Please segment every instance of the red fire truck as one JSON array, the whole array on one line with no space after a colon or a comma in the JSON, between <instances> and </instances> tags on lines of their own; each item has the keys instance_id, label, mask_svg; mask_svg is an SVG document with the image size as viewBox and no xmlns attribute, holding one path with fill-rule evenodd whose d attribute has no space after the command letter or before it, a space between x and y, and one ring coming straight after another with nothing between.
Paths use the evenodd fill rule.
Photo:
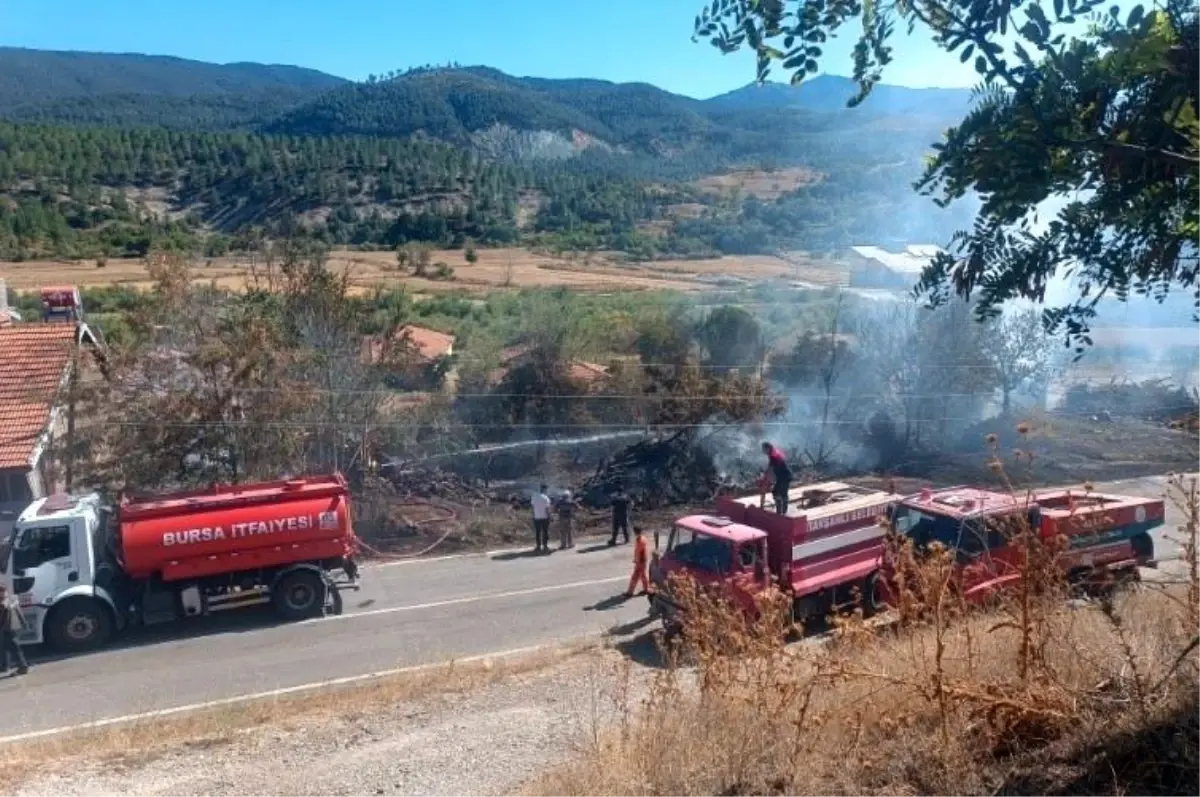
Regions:
<instances>
[{"instance_id":1,"label":"red fire truck","mask_svg":"<svg viewBox=\"0 0 1200 797\"><path fill-rule=\"evenodd\" d=\"M1044 539L1064 535L1065 547L1057 561L1071 581L1084 585L1136 579L1139 567L1154 567L1154 546L1149 532L1165 523L1164 500L1057 489L1033 494L1025 500L1011 494L970 487L929 490L907 497L831 481L790 490L788 514L775 514L770 498L718 498L716 514L681 517L671 529L665 551L656 557L651 569L655 590L650 597L651 609L670 631L680 628L679 605L671 598L671 575L685 574L704 587L718 586L751 616L757 611L756 596L774 584L790 596L796 622L858 604L867 617L885 608L892 597L892 564L884 554L887 526L878 522L886 514L897 532L910 538L919 551L936 542L954 550L959 567L956 578L967 600L979 601L1019 582L1025 549L1013 541L1017 523L1028 522Z\"/></svg>"},{"instance_id":2,"label":"red fire truck","mask_svg":"<svg viewBox=\"0 0 1200 797\"><path fill-rule=\"evenodd\" d=\"M1016 539L1024 524L1047 541L1061 535L1065 546L1056 560L1071 582L1084 586L1139 578L1139 567L1154 567L1154 544L1149 532L1165 523L1164 499L1067 490L1050 490L1025 496L971 487L957 487L925 491L898 501L889 514L895 532L908 537L919 552L935 542L954 550L958 568L956 576L964 597L971 602L981 601L1019 582L1026 550Z\"/></svg>"},{"instance_id":3,"label":"red fire truck","mask_svg":"<svg viewBox=\"0 0 1200 797\"><path fill-rule=\"evenodd\" d=\"M37 500L22 513L0 558L0 577L18 597L28 630L17 640L24 645L45 642L58 650L75 651L98 647L124 628L204 615L269 602L283 619L293 620L320 615L327 607L339 611L338 586L355 583L357 568L353 560L357 542L351 522L348 485L340 474L276 481L124 500L114 509L104 505L97 494L78 496L57 495ZM338 582L333 575L340 570L349 580Z\"/></svg>"},{"instance_id":4,"label":"red fire truck","mask_svg":"<svg viewBox=\"0 0 1200 797\"><path fill-rule=\"evenodd\" d=\"M692 515L678 519L671 530L665 550L656 557L651 569L655 589L650 597L652 613L662 618L669 631L680 627L679 606L671 597L671 575L686 574L702 585L724 587L731 598L751 616L757 611L755 596L775 584L791 597L795 621L823 616L835 608L853 604L856 590L867 596L877 596L885 531L879 521L899 495L838 482L825 482L791 489L787 514L777 514L769 496L718 497L715 515ZM864 611L869 614L880 606L864 601Z\"/></svg>"}]
</instances>

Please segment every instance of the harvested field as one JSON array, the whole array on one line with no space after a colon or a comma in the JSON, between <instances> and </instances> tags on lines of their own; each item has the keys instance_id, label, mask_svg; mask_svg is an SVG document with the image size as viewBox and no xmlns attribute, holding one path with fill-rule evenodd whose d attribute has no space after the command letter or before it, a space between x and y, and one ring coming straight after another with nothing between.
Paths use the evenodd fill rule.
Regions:
<instances>
[{"instance_id":1,"label":"harvested field","mask_svg":"<svg viewBox=\"0 0 1200 797\"><path fill-rule=\"evenodd\" d=\"M788 252L778 256L763 255L729 256L704 260L663 260L643 264L647 269L666 274L693 275L704 277L731 277L749 280L773 280L777 279L798 281L819 285L844 285L848 278L848 270L843 264L815 258L800 252Z\"/></svg>"},{"instance_id":2,"label":"harvested field","mask_svg":"<svg viewBox=\"0 0 1200 797\"><path fill-rule=\"evenodd\" d=\"M562 286L581 291L634 291L655 290L698 291L710 289L714 277L732 277L747 280L792 279L818 284L839 284L845 281L845 268L837 264L818 261L799 255L787 259L765 256L728 257L706 260L672 260L628 264L619 262L613 253L561 256L537 253L522 248L480 249L476 264L466 264L462 250L440 250L432 253L431 263L445 262L455 270L453 280L439 280L414 277L396 270L394 252L333 251L328 262L333 269L348 269L355 289L363 292L380 285L395 288L404 287L415 293L435 293L464 290L482 293L506 289ZM63 283L87 287L113 285L148 286L147 274L141 259L111 259L101 268L92 260L48 260L0 263L0 274L14 290L32 290L47 284ZM252 273L248 258L217 258L197 265L194 278L234 289L244 286Z\"/></svg>"},{"instance_id":3,"label":"harvested field","mask_svg":"<svg viewBox=\"0 0 1200 797\"><path fill-rule=\"evenodd\" d=\"M771 201L804 185L818 182L823 176L819 173L803 167L793 167L772 171L745 169L732 171L726 174L708 176L693 182L698 188L715 193L725 193L739 189L745 196L754 196L765 201Z\"/></svg>"}]
</instances>

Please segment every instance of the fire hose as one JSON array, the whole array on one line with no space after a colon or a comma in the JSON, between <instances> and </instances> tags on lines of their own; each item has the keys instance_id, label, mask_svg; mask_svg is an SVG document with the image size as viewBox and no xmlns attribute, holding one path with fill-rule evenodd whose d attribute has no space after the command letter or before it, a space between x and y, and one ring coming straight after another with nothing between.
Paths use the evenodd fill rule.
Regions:
<instances>
[{"instance_id":1,"label":"fire hose","mask_svg":"<svg viewBox=\"0 0 1200 797\"><path fill-rule=\"evenodd\" d=\"M393 554L382 551L360 539L358 541L359 546L375 556L383 559L402 560L419 557L433 550L445 541L454 529L450 527L435 541L421 550L405 554ZM415 527L436 523L444 523L456 520L458 516L456 510L446 506L442 506L429 501L414 499L410 499L398 504L401 508L407 506L427 506L445 513L442 517L427 518L419 521L410 521L405 518L406 522Z\"/></svg>"}]
</instances>

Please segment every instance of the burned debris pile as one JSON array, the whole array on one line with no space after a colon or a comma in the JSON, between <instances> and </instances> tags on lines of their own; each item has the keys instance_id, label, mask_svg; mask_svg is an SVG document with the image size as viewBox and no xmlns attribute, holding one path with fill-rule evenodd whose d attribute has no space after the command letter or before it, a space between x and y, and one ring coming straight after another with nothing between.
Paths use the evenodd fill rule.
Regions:
<instances>
[{"instance_id":1,"label":"burned debris pile","mask_svg":"<svg viewBox=\"0 0 1200 797\"><path fill-rule=\"evenodd\" d=\"M630 494L638 506L651 509L672 505L711 501L719 486L718 475L712 459L694 440L694 434L689 430L666 438L640 441L623 449L600 464L595 473L584 482L579 491L580 498L587 505L599 508L609 505L609 497L620 485Z\"/></svg>"},{"instance_id":2,"label":"burned debris pile","mask_svg":"<svg viewBox=\"0 0 1200 797\"><path fill-rule=\"evenodd\" d=\"M1114 417L1125 417L1157 423L1170 424L1197 411L1197 397L1194 389L1189 390L1162 379L1138 382L1115 380L1103 385L1076 384L1068 389L1064 398L1062 409L1074 415L1091 416L1093 420L1102 421L1110 420Z\"/></svg>"},{"instance_id":3,"label":"burned debris pile","mask_svg":"<svg viewBox=\"0 0 1200 797\"><path fill-rule=\"evenodd\" d=\"M475 486L471 481L456 473L442 468L395 463L390 467L381 468L381 474L390 485L396 496L407 498L412 497L428 499L439 499L460 504L471 504L495 500L491 490Z\"/></svg>"}]
</instances>

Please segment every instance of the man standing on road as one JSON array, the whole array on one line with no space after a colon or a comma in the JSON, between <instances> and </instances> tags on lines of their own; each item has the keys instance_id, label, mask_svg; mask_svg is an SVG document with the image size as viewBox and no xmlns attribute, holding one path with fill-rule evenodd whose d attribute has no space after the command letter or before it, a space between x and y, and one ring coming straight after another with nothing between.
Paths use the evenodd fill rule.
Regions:
<instances>
[{"instance_id":1,"label":"man standing on road","mask_svg":"<svg viewBox=\"0 0 1200 797\"><path fill-rule=\"evenodd\" d=\"M616 546L618 531L622 532L625 544L630 542L629 526L629 513L632 502L631 498L625 491L623 486L618 485L616 492L611 496L612 516L612 531L608 546Z\"/></svg>"},{"instance_id":2,"label":"man standing on road","mask_svg":"<svg viewBox=\"0 0 1200 797\"><path fill-rule=\"evenodd\" d=\"M768 458L768 466L763 477L764 484L773 478L772 494L777 514L786 514L788 506L788 494L792 477L792 473L782 452L769 442L762 442L762 449Z\"/></svg>"},{"instance_id":3,"label":"man standing on road","mask_svg":"<svg viewBox=\"0 0 1200 797\"><path fill-rule=\"evenodd\" d=\"M573 533L574 512L576 508L576 503L570 491L565 491L558 504L560 544L559 550L574 548Z\"/></svg>"},{"instance_id":4,"label":"man standing on road","mask_svg":"<svg viewBox=\"0 0 1200 797\"><path fill-rule=\"evenodd\" d=\"M537 492L532 495L531 502L535 535L535 552L549 552L549 527L551 502L547 494L547 485L542 484Z\"/></svg>"},{"instance_id":5,"label":"man standing on road","mask_svg":"<svg viewBox=\"0 0 1200 797\"><path fill-rule=\"evenodd\" d=\"M650 585L648 577L649 549L649 544L639 526L634 526L634 555L633 559L634 567L625 596L627 599L635 596L635 588L640 584L643 595L650 592Z\"/></svg>"},{"instance_id":6,"label":"man standing on road","mask_svg":"<svg viewBox=\"0 0 1200 797\"><path fill-rule=\"evenodd\" d=\"M6 586L0 583L0 674L8 674L10 653L15 657L17 666L16 675L23 675L27 673L28 667L23 651L16 641L17 637L25 628L25 621L16 598L8 594Z\"/></svg>"}]
</instances>

